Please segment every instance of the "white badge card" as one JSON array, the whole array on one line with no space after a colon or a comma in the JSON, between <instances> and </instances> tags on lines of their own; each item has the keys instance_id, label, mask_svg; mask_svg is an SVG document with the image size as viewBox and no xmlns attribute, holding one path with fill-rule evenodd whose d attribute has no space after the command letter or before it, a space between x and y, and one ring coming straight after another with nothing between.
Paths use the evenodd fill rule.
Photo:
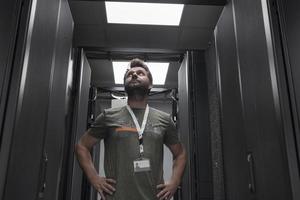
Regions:
<instances>
[{"instance_id":1,"label":"white badge card","mask_svg":"<svg viewBox=\"0 0 300 200\"><path fill-rule=\"evenodd\" d=\"M144 159L135 160L133 163L134 168L134 172L138 172L149 171L151 170L150 165L150 160L148 159L142 158Z\"/></svg>"}]
</instances>

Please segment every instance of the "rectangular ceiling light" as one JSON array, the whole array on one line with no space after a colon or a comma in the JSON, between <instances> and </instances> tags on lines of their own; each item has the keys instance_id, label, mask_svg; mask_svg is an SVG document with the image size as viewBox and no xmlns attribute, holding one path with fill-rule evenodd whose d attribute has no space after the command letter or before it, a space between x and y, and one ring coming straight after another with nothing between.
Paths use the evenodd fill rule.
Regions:
<instances>
[{"instance_id":1,"label":"rectangular ceiling light","mask_svg":"<svg viewBox=\"0 0 300 200\"><path fill-rule=\"evenodd\" d=\"M166 76L168 71L169 63L147 62L149 63L146 63L152 75L153 79L153 85L163 85L165 84ZM123 84L123 80L127 67L128 69L129 62L112 62L113 66L114 76L115 84Z\"/></svg>"},{"instance_id":2,"label":"rectangular ceiling light","mask_svg":"<svg viewBox=\"0 0 300 200\"><path fill-rule=\"evenodd\" d=\"M105 2L107 21L108 23L129 24L133 24L156 25L160 25L179 26L184 4L177 4L155 3L145 3L123 2Z\"/></svg>"}]
</instances>

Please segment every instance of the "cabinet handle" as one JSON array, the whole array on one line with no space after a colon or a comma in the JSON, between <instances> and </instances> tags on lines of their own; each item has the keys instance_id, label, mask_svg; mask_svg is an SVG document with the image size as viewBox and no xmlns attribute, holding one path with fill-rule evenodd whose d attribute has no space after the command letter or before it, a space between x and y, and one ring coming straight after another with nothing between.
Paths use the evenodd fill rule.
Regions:
<instances>
[{"instance_id":1,"label":"cabinet handle","mask_svg":"<svg viewBox=\"0 0 300 200\"><path fill-rule=\"evenodd\" d=\"M44 199L44 194L46 187L46 175L47 171L48 157L46 152L44 152L43 159L42 169L41 174L41 178L38 196L38 199Z\"/></svg>"},{"instance_id":2,"label":"cabinet handle","mask_svg":"<svg viewBox=\"0 0 300 200\"><path fill-rule=\"evenodd\" d=\"M254 161L252 153L248 153L247 155L247 159L249 172L249 184L248 184L250 192L255 193L255 183L254 168Z\"/></svg>"}]
</instances>

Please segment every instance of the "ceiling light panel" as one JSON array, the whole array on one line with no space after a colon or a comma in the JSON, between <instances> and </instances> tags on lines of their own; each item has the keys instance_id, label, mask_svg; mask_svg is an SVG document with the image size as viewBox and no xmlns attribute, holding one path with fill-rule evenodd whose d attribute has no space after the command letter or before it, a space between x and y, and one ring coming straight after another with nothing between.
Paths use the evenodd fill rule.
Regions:
<instances>
[{"instance_id":1,"label":"ceiling light panel","mask_svg":"<svg viewBox=\"0 0 300 200\"><path fill-rule=\"evenodd\" d=\"M160 25L179 26L184 4L176 4L154 3L145 3L123 2L105 2L107 21L108 23L129 24L133 24L156 25Z\"/></svg>"},{"instance_id":2,"label":"ceiling light panel","mask_svg":"<svg viewBox=\"0 0 300 200\"><path fill-rule=\"evenodd\" d=\"M166 78L168 70L169 64L170 63L147 62L149 63L146 63L152 75L153 79L153 85L164 85L165 83ZM127 67L128 69L129 62L114 62L116 61L112 62L113 66L113 68L115 84L123 84L123 80Z\"/></svg>"}]
</instances>

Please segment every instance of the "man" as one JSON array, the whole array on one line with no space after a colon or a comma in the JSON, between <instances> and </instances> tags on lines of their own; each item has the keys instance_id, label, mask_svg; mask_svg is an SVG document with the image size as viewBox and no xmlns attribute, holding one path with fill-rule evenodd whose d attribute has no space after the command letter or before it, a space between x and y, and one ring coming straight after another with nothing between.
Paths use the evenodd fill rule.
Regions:
<instances>
[{"instance_id":1,"label":"man","mask_svg":"<svg viewBox=\"0 0 300 200\"><path fill-rule=\"evenodd\" d=\"M100 194L103 199L112 200L168 200L173 196L180 183L183 174L186 161L186 154L182 145L179 141L176 129L170 115L158 110L149 107L147 103L149 93L152 87L152 76L146 64L142 61L138 59L133 59L130 63L130 67L125 74L124 79L125 90L128 96L128 105L123 107L108 109L98 116L91 128L81 137L76 147L76 153L80 164L88 179L92 185ZM90 153L91 148L101 139L104 139L105 151L104 166L106 177L99 176L94 167ZM167 145L173 155L173 170L171 179L165 183L163 179L163 144Z\"/></svg>"}]
</instances>

